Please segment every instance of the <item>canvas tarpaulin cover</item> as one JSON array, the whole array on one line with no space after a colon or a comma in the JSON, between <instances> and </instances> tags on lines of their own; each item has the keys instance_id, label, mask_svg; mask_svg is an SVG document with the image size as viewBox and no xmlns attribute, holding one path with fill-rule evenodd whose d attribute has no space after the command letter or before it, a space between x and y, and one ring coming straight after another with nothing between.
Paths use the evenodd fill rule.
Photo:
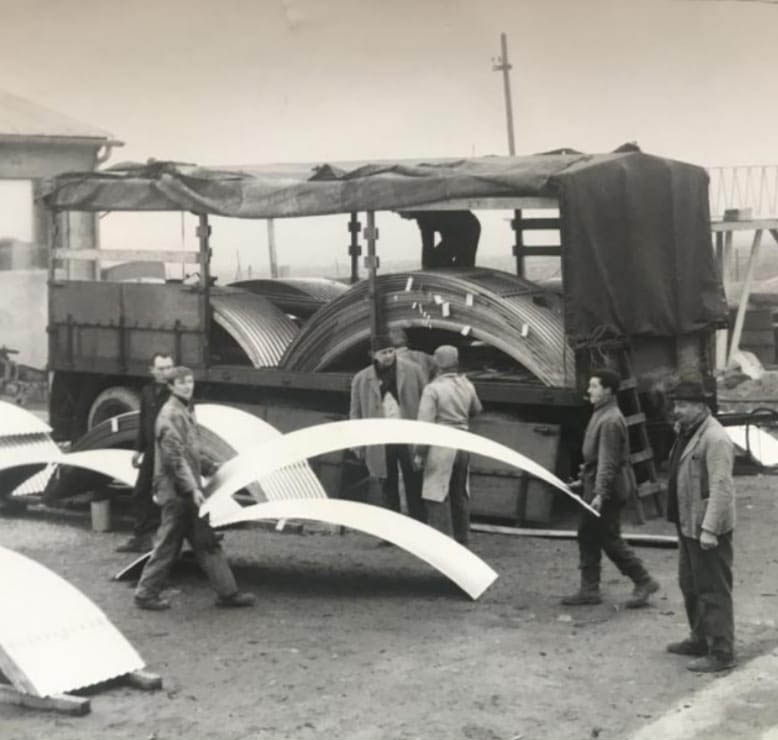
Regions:
<instances>
[{"instance_id":1,"label":"canvas tarpaulin cover","mask_svg":"<svg viewBox=\"0 0 778 740\"><path fill-rule=\"evenodd\" d=\"M62 174L48 184L45 201L52 208L79 211L177 210L242 218L282 218L377 210L400 210L448 199L504 197L556 197L560 203L567 334L579 339L605 329L624 335L669 336L697 331L726 320L726 305L711 250L706 172L698 167L637 152L598 155L557 153L518 157L485 157L455 160L349 163L341 165L284 165L215 169L167 162L125 163L98 172Z\"/></svg>"}]
</instances>

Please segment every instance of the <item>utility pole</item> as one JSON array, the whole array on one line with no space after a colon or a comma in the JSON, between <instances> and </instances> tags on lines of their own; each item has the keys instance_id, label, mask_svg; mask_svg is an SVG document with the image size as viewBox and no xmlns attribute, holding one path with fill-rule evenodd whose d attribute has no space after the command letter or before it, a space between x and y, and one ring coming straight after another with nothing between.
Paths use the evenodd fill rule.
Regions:
<instances>
[{"instance_id":1,"label":"utility pole","mask_svg":"<svg viewBox=\"0 0 778 740\"><path fill-rule=\"evenodd\" d=\"M278 271L274 223L274 219L270 218L267 221L268 251L269 253L269 261L271 277L274 278L278 277Z\"/></svg>"},{"instance_id":2,"label":"utility pole","mask_svg":"<svg viewBox=\"0 0 778 740\"><path fill-rule=\"evenodd\" d=\"M493 60L493 71L499 71L503 73L503 81L507 123L508 145L509 155L515 156L515 146L513 116L511 94L510 77L509 72L512 67L508 59L507 38L504 32L500 35L501 41L501 56Z\"/></svg>"}]
</instances>

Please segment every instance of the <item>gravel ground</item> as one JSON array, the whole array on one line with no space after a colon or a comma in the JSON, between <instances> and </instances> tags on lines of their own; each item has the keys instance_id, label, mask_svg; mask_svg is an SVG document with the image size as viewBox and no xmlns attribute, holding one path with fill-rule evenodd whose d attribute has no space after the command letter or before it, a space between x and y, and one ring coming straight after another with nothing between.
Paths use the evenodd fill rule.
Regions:
<instances>
[{"instance_id":1,"label":"gravel ground","mask_svg":"<svg viewBox=\"0 0 778 740\"><path fill-rule=\"evenodd\" d=\"M713 682L737 682L738 670L720 679L685 671L683 659L664 653L664 644L686 634L683 606L675 583L676 551L642 547L641 554L663 587L649 608L633 611L620 608L631 587L609 563L604 570L605 604L575 609L559 606L559 598L577 584L575 542L475 534L472 549L501 574L499 580L475 603L438 573L398 548L378 547L375 539L360 534L284 533L255 529L228 532L224 543L242 586L257 594L259 603L252 610L216 610L206 582L191 566L177 569L170 594L174 609L156 614L133 608L130 588L109 579L128 560L114 551L126 533L93 533L76 520L53 521L30 514L0 520L0 542L48 566L93 599L137 648L151 669L164 677L164 690L150 694L115 684L90 691L93 712L79 719L0 704L0 738L11 740L118 738L160 740L171 738L398 740L578 740L585 738L624 740L686 699L690 703ZM776 647L776 555L773 542L777 513L773 477L740 477L735 569L738 647L742 665ZM704 732L705 738L755 738L778 721L778 706L765 701Z\"/></svg>"}]
</instances>

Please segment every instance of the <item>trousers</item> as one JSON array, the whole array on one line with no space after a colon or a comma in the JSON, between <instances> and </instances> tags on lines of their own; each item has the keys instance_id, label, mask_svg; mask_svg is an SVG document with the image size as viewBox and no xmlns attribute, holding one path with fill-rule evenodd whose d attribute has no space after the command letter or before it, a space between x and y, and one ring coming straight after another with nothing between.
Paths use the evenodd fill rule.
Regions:
<instances>
[{"instance_id":1,"label":"trousers","mask_svg":"<svg viewBox=\"0 0 778 740\"><path fill-rule=\"evenodd\" d=\"M153 500L153 474L154 462L153 451L146 451L143 457L134 488L133 493L133 500L135 521L133 531L134 537L141 537L147 535L153 535L160 523L160 509Z\"/></svg>"},{"instance_id":2,"label":"trousers","mask_svg":"<svg viewBox=\"0 0 778 740\"><path fill-rule=\"evenodd\" d=\"M620 518L623 503L614 501L605 501L599 518L587 511L583 511L578 530L578 540L581 576L585 585L599 586L602 554L604 552L622 574L628 577L635 583L643 583L650 577L641 560L622 538Z\"/></svg>"},{"instance_id":3,"label":"trousers","mask_svg":"<svg viewBox=\"0 0 778 740\"><path fill-rule=\"evenodd\" d=\"M467 492L467 481L470 456L468 452L458 450L452 467L447 496L442 502L424 500L427 514L427 523L443 533L453 537L460 544L467 545L469 541L470 515L470 499Z\"/></svg>"},{"instance_id":4,"label":"trousers","mask_svg":"<svg viewBox=\"0 0 778 740\"><path fill-rule=\"evenodd\" d=\"M198 510L191 498L178 496L162 504L161 510L161 521L156 544L148 561L145 566L135 592L137 598L146 599L158 596L162 590L185 539L189 542L201 567L207 576L211 586L218 595L226 597L235 594L238 590L232 571L210 525L198 515Z\"/></svg>"},{"instance_id":5,"label":"trousers","mask_svg":"<svg viewBox=\"0 0 778 740\"><path fill-rule=\"evenodd\" d=\"M718 547L704 551L697 540L682 535L679 530L679 552L678 579L693 640L707 643L711 652L726 658L732 657L734 653L734 613L732 593L733 581L732 571L733 559L732 532L718 536Z\"/></svg>"},{"instance_id":6,"label":"trousers","mask_svg":"<svg viewBox=\"0 0 778 740\"><path fill-rule=\"evenodd\" d=\"M386 445L386 456L387 476L383 481L382 486L383 506L401 513L401 507L399 489L399 472L402 471L409 516L419 521L426 522L426 513L421 494L422 490L422 472L414 469L410 447L404 444L397 444L393 445Z\"/></svg>"}]
</instances>

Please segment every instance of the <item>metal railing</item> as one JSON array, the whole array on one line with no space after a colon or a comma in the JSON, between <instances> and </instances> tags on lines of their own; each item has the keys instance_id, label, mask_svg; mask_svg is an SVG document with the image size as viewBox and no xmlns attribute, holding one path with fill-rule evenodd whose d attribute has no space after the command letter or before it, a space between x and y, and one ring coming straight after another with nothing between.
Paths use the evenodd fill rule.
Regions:
<instances>
[{"instance_id":1,"label":"metal railing","mask_svg":"<svg viewBox=\"0 0 778 740\"><path fill-rule=\"evenodd\" d=\"M709 193L711 217L715 219L721 219L727 209L751 209L753 218L763 218L778 217L778 165L743 165L739 166L711 167L706 168L710 178Z\"/></svg>"}]
</instances>

